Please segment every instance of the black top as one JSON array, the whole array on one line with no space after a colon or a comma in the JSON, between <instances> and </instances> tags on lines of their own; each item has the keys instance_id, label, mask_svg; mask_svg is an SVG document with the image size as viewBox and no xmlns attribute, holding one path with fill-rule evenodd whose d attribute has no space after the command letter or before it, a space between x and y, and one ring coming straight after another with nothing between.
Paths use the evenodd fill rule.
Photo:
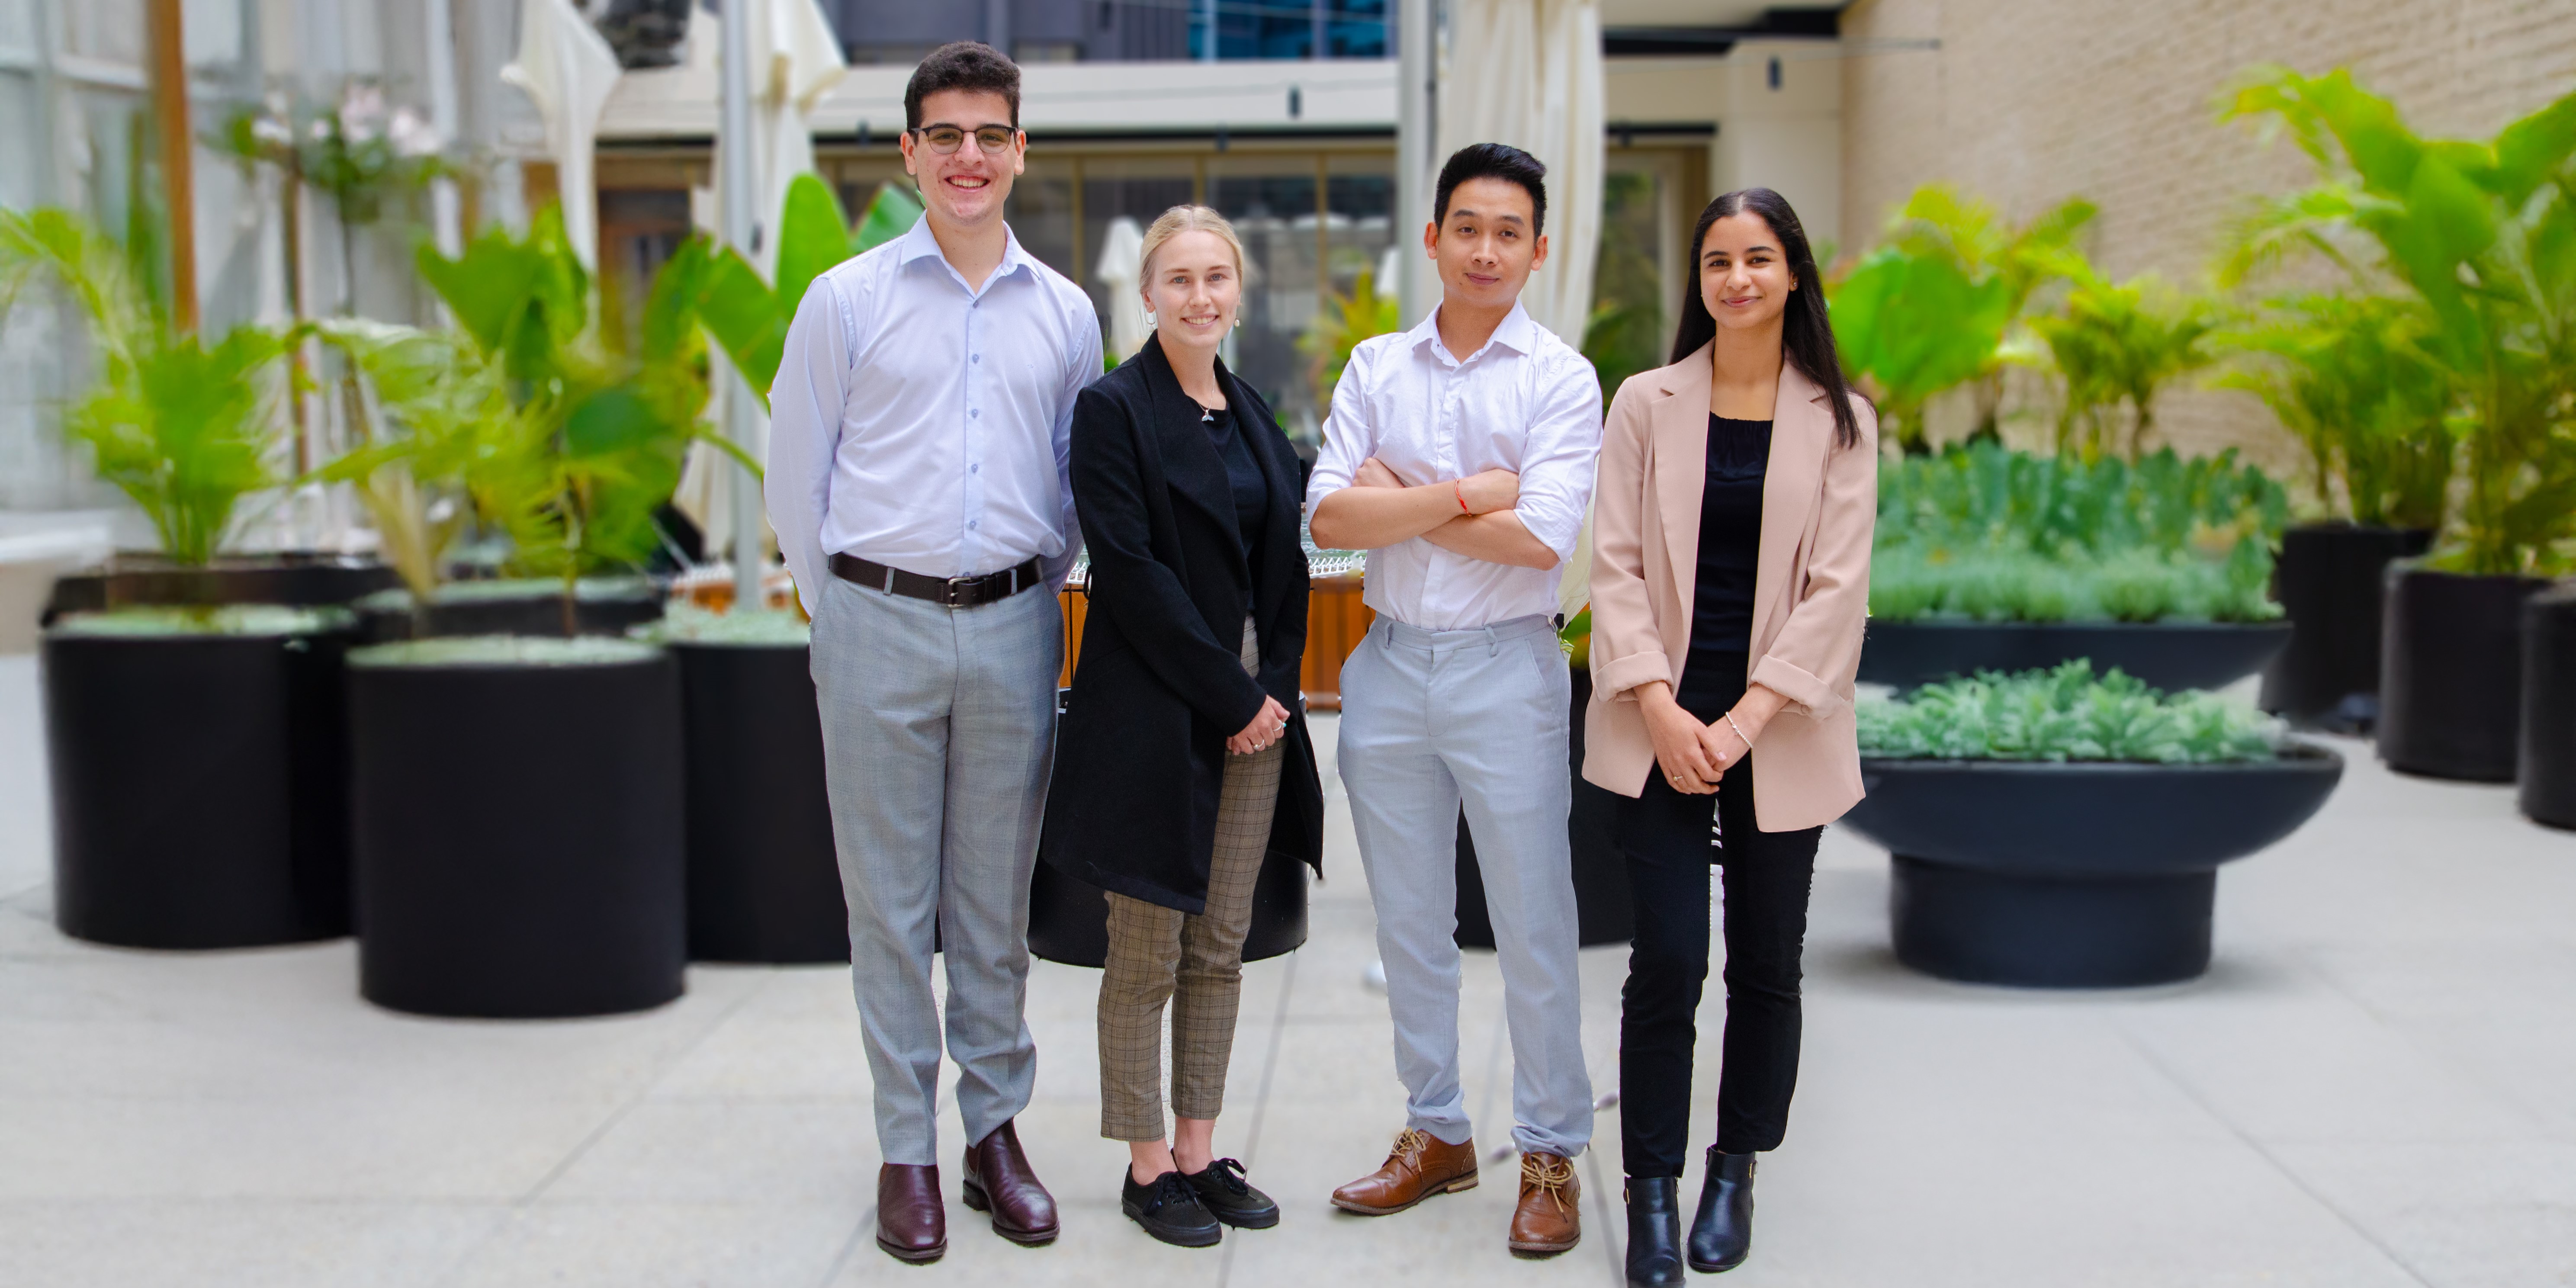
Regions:
<instances>
[{"instance_id":1,"label":"black top","mask_svg":"<svg viewBox=\"0 0 2576 1288\"><path fill-rule=\"evenodd\" d=\"M1247 568L1258 567L1261 561L1260 539L1267 520L1269 501L1268 482L1238 427L1232 408L1210 410L1201 406L1202 424L1223 462L1234 502ZM1247 583L1247 613L1251 605L1250 589Z\"/></svg>"},{"instance_id":2,"label":"black top","mask_svg":"<svg viewBox=\"0 0 2576 1288\"><path fill-rule=\"evenodd\" d=\"M1750 641L1766 469L1773 423L1710 416L1694 592L1693 627L1678 700L1688 710L1714 702L1722 707L1741 694Z\"/></svg>"}]
</instances>

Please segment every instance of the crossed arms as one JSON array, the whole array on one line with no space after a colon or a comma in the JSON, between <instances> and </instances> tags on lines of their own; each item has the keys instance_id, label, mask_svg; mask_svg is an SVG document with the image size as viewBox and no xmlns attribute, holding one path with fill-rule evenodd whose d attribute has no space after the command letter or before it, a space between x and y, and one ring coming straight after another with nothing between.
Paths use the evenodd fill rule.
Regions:
<instances>
[{"instance_id":1,"label":"crossed arms","mask_svg":"<svg viewBox=\"0 0 2576 1288\"><path fill-rule=\"evenodd\" d=\"M1376 549L1418 537L1453 553L1486 562L1543 569L1557 565L1558 553L1530 532L1513 510L1519 498L1519 475L1497 468L1459 479L1410 484L1375 457L1364 459L1350 486L1326 496L1316 504L1309 528L1318 545L1342 549Z\"/></svg>"}]
</instances>

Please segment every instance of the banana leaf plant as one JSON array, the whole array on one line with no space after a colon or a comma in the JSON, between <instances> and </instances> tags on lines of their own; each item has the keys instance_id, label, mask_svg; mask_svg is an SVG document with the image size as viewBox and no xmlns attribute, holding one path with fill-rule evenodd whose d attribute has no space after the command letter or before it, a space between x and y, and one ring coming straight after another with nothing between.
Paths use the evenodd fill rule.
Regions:
<instances>
[{"instance_id":1,"label":"banana leaf plant","mask_svg":"<svg viewBox=\"0 0 2576 1288\"><path fill-rule=\"evenodd\" d=\"M287 349L285 337L265 327L239 325L212 342L177 328L151 295L131 256L89 219L54 207L29 211L0 210L0 316L5 316L29 285L49 279L73 302L85 320L100 371L95 386L65 411L65 433L91 450L95 472L134 501L154 527L167 558L185 567L207 565L226 543L243 499L284 482L276 462L275 410L282 384L275 371Z\"/></svg>"},{"instance_id":2,"label":"banana leaf plant","mask_svg":"<svg viewBox=\"0 0 2576 1288\"><path fill-rule=\"evenodd\" d=\"M2530 575L2567 567L2576 534L2576 163L2576 92L2509 124L2490 140L2427 139L2410 129L2393 103L2360 87L2345 69L2314 77L2274 66L2254 73L2224 105L2224 114L2284 128L2320 170L2322 183L2266 205L2254 218L2246 256L2259 259L2318 253L2393 279L2429 311L2432 321L2417 343L2447 371L2461 409L2465 488L2451 529L2433 562L2451 571L2480 575Z\"/></svg>"},{"instance_id":3,"label":"banana leaf plant","mask_svg":"<svg viewBox=\"0 0 2576 1288\"><path fill-rule=\"evenodd\" d=\"M1837 342L1849 376L1869 379L1891 437L1910 453L1928 451L1922 418L1925 406L1940 393L1972 381L1977 392L1977 438L1996 438L2005 371L2032 351L2021 322L2034 294L2042 286L2080 271L2083 264L2071 241L2096 212L2092 203L2073 198L2018 226L2008 224L1988 205L1941 183L1918 188L1891 220L1881 244L1828 287Z\"/></svg>"},{"instance_id":4,"label":"banana leaf plant","mask_svg":"<svg viewBox=\"0 0 2576 1288\"><path fill-rule=\"evenodd\" d=\"M2119 450L2125 427L2126 457L2137 462L2154 432L2157 396L2176 381L2215 362L2216 355L2207 342L2218 321L2211 302L2174 289L2149 273L2117 283L2087 267L2077 276L2059 311L2031 319L2031 326L2044 341L2064 384L2064 399L2057 426L2057 449L2076 451L2090 461Z\"/></svg>"},{"instance_id":5,"label":"banana leaf plant","mask_svg":"<svg viewBox=\"0 0 2576 1288\"><path fill-rule=\"evenodd\" d=\"M2317 504L2363 525L2439 531L2444 517L2456 446L2448 416L2455 401L2448 373L2426 348L2434 317L2419 301L2386 295L2310 291L2274 297L2249 321L2218 334L2215 343L2235 354L2234 367L2218 383L2258 393L2306 450Z\"/></svg>"}]
</instances>

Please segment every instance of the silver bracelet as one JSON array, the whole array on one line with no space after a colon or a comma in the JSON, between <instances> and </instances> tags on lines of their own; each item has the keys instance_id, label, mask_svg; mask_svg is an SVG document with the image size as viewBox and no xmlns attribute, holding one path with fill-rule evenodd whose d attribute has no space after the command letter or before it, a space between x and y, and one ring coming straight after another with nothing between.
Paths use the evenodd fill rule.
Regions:
<instances>
[{"instance_id":1,"label":"silver bracelet","mask_svg":"<svg viewBox=\"0 0 2576 1288\"><path fill-rule=\"evenodd\" d=\"M1733 716L1732 712L1729 710L1722 713L1728 724L1745 744L1749 755L1752 740L1742 729Z\"/></svg>"}]
</instances>

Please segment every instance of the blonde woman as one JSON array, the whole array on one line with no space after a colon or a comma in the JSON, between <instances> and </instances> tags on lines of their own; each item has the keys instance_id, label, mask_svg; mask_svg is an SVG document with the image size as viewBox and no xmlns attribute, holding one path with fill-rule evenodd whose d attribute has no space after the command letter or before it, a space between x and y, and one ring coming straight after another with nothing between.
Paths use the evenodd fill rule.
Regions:
<instances>
[{"instance_id":1,"label":"blonde woman","mask_svg":"<svg viewBox=\"0 0 2576 1288\"><path fill-rule=\"evenodd\" d=\"M1271 849L1319 865L1323 797L1298 693L1307 611L1307 570L1299 535L1299 464L1265 402L1227 371L1217 354L1242 305L1243 252L1231 224L1208 207L1182 205L1160 215L1143 237L1140 292L1154 331L1138 354L1080 394L1071 426L1071 483L1090 562L1090 604L1077 673L1061 727L1040 859L1108 892L1108 952L1098 1009L1104 1137L1129 1144L1121 1209L1156 1239L1182 1246L1215 1246L1225 1227L1275 1226L1279 1208L1213 1146L1236 1023L1241 961L1256 878ZM1165 1003L1172 1006L1174 1136L1165 1139L1160 1044Z\"/></svg>"}]
</instances>

